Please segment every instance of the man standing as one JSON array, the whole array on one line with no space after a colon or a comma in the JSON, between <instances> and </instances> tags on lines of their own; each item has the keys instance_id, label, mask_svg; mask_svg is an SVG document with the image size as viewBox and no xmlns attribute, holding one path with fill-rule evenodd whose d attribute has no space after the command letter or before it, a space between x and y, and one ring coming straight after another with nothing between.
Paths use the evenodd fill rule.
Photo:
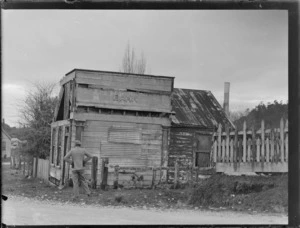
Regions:
<instances>
[{"instance_id":1,"label":"man standing","mask_svg":"<svg viewBox=\"0 0 300 228\"><path fill-rule=\"evenodd\" d=\"M83 148L81 148L81 143L78 139L75 142L75 147L70 150L66 155L64 158L65 161L71 164L72 164L72 176L73 184L74 198L72 199L77 199L79 196L79 183L80 181L87 195L90 196L91 192L89 188L86 180L83 174L84 174L84 167L85 163L91 159L93 157ZM73 158L71 160L70 156L71 157ZM86 158L83 157L87 156L86 157Z\"/></svg>"}]
</instances>

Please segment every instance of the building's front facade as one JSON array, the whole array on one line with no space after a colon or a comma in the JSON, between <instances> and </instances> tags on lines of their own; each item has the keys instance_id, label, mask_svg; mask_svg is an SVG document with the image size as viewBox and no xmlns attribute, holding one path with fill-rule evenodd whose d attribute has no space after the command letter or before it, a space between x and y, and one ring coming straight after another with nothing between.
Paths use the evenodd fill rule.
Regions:
<instances>
[{"instance_id":1,"label":"building's front facade","mask_svg":"<svg viewBox=\"0 0 300 228\"><path fill-rule=\"evenodd\" d=\"M166 151L167 141L164 137L166 130L171 124L170 118L171 112L171 94L173 90L174 77L142 75L100 71L82 70L76 69L66 74L61 81L61 90L59 98L59 102L51 128L52 137L50 159L50 181L60 184L65 184L70 175L70 167L63 160L64 155L74 146L74 142L77 138L82 141L82 145L94 156L98 156L98 185L100 182L101 158L108 158L110 167L117 165L127 169L149 167L157 168L166 163L161 151ZM145 185L152 182L152 171L145 170L143 174ZM131 175L120 175L119 182L124 185L131 180ZM87 169L86 174L90 180L91 169ZM112 185L112 179L110 174L108 184Z\"/></svg>"}]
</instances>

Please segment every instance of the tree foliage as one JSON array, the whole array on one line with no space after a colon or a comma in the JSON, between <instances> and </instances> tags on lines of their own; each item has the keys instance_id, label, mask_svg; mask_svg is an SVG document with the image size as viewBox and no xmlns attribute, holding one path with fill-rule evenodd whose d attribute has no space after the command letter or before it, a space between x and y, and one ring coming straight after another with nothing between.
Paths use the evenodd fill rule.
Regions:
<instances>
[{"instance_id":1,"label":"tree foliage","mask_svg":"<svg viewBox=\"0 0 300 228\"><path fill-rule=\"evenodd\" d=\"M34 83L32 89L28 91L26 95L22 105L19 110L21 118L20 124L25 127L26 125L26 135L22 138L28 141L28 148L27 152L34 156L38 156L42 158L49 156L50 143L51 139L51 129L50 125L53 119L55 107L57 102L58 98L53 96L53 92L55 85L54 83Z\"/></svg>"},{"instance_id":2,"label":"tree foliage","mask_svg":"<svg viewBox=\"0 0 300 228\"><path fill-rule=\"evenodd\" d=\"M126 48L125 51L123 58L121 70L122 72L127 73L145 74L146 70L146 59L142 51L140 58L137 58L133 47L130 47L130 44L128 43Z\"/></svg>"},{"instance_id":3,"label":"tree foliage","mask_svg":"<svg viewBox=\"0 0 300 228\"><path fill-rule=\"evenodd\" d=\"M253 125L256 129L260 129L261 125L261 121L264 120L265 122L265 128L279 128L280 124L280 119L282 118L287 119L288 117L288 104L283 104L281 100L280 104L276 99L273 103L267 103L266 105L262 102L254 108L251 110L247 109L240 117L233 121L238 130L242 130L243 126L243 122L246 121L247 126L252 127Z\"/></svg>"}]
</instances>

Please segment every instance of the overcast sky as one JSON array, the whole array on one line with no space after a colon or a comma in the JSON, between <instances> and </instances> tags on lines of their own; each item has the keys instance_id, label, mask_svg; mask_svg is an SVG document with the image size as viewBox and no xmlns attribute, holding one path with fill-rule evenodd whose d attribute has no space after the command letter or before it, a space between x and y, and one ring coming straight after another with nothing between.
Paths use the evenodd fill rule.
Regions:
<instances>
[{"instance_id":1,"label":"overcast sky","mask_svg":"<svg viewBox=\"0 0 300 228\"><path fill-rule=\"evenodd\" d=\"M85 10L12 10L6 11L2 9L2 116L9 125L16 126L19 118L16 104L23 98L32 82L40 81L47 82L56 82L59 86L59 81L66 73L75 68L114 71L119 71L126 46L129 41L139 55L143 51L147 61L146 73L157 75L172 76L176 77L174 87L204 90L211 90L222 106L224 91L224 81L230 82L230 111L252 108L261 102L265 103L276 100L286 102L288 98L288 16L287 11L281 10L239 11L193 10L183 11L133 10L129 11L121 10L114 11L110 10L99 11Z\"/></svg>"}]
</instances>

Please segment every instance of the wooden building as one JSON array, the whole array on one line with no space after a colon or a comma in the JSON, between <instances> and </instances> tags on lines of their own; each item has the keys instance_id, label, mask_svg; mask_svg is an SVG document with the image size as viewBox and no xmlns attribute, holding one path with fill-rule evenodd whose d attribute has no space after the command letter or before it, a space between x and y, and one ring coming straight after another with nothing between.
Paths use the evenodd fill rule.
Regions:
<instances>
[{"instance_id":1,"label":"wooden building","mask_svg":"<svg viewBox=\"0 0 300 228\"><path fill-rule=\"evenodd\" d=\"M64 155L73 147L76 139L81 140L82 144L91 154L98 157L98 186L100 182L101 158L109 158L109 167L117 165L127 168L135 167L159 167L166 163L161 151L167 151L167 141L164 136L171 124L171 94L173 90L174 77L130 74L125 73L74 69L65 75L60 83L61 87L58 104L55 112L54 121L51 126L50 174L49 180L58 185L64 185L70 174L70 167L63 160ZM152 171L144 172L144 185L152 180ZM120 183L130 181L130 175L121 175L119 179ZM88 179L90 179L91 169L87 168L86 173ZM108 184L112 184L111 177Z\"/></svg>"},{"instance_id":2,"label":"wooden building","mask_svg":"<svg viewBox=\"0 0 300 228\"><path fill-rule=\"evenodd\" d=\"M11 136L5 131L3 127L0 129L2 129L1 142L1 157L3 158L7 158L11 157Z\"/></svg>"},{"instance_id":3,"label":"wooden building","mask_svg":"<svg viewBox=\"0 0 300 228\"><path fill-rule=\"evenodd\" d=\"M214 96L210 91L174 88L172 95L172 109L175 114L171 116L171 125L169 139L168 164L169 167L174 167L175 160L178 160L178 166L181 168L187 168L208 167L211 163L212 133L213 134L220 123L223 127L227 126L233 129L234 126L225 113L223 109ZM173 176L173 172L169 172L169 176Z\"/></svg>"}]
</instances>

